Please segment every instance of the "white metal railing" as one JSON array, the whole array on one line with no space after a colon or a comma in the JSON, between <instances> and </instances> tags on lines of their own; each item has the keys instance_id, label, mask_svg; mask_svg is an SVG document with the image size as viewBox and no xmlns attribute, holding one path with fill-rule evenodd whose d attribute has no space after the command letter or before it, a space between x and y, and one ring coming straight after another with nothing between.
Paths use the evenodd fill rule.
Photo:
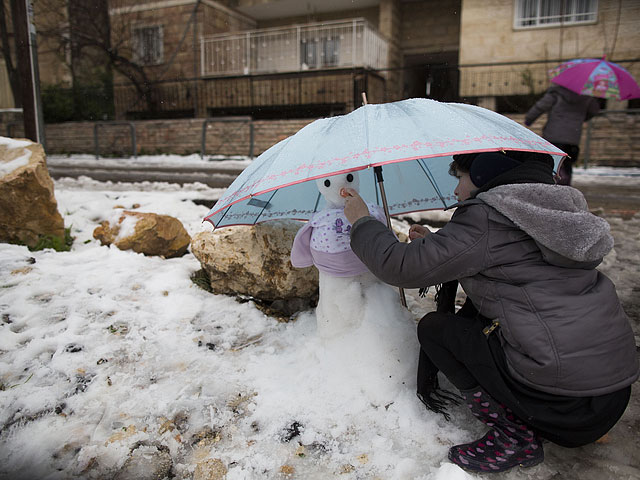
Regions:
<instances>
[{"instance_id":1,"label":"white metal railing","mask_svg":"<svg viewBox=\"0 0 640 480\"><path fill-rule=\"evenodd\" d=\"M376 69L387 68L387 42L362 18L347 20L257 30L201 37L201 76L222 76L301 71L308 70L353 67L366 67Z\"/></svg>"}]
</instances>

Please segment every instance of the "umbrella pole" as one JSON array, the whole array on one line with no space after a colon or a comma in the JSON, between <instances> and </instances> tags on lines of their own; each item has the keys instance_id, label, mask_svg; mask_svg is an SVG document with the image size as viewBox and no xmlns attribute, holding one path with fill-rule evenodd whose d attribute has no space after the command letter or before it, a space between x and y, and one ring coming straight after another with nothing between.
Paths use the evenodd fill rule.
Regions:
<instances>
[{"instance_id":1,"label":"umbrella pole","mask_svg":"<svg viewBox=\"0 0 640 480\"><path fill-rule=\"evenodd\" d=\"M380 189L383 206L388 228L393 231L392 229L389 210L385 191L383 182L382 170L382 166L374 166L374 171L378 185ZM405 294L403 288L399 288L401 303L404 307L407 307L406 299Z\"/></svg>"}]
</instances>

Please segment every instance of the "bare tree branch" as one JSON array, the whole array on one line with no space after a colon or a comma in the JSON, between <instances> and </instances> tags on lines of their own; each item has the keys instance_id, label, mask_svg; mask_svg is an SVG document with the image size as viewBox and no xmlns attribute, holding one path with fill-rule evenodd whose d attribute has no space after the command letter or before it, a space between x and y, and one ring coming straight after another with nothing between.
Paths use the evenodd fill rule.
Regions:
<instances>
[{"instance_id":1,"label":"bare tree branch","mask_svg":"<svg viewBox=\"0 0 640 480\"><path fill-rule=\"evenodd\" d=\"M74 80L79 73L78 64L92 63L96 65L105 65L128 80L135 89L139 102L143 102L149 112L156 112L157 106L154 83L149 70L134 59L129 29L130 16L126 18L128 22L115 20L115 25L109 17L106 0L38 0L42 19L38 26L38 34L52 41L59 55L70 60L70 66Z\"/></svg>"}]
</instances>

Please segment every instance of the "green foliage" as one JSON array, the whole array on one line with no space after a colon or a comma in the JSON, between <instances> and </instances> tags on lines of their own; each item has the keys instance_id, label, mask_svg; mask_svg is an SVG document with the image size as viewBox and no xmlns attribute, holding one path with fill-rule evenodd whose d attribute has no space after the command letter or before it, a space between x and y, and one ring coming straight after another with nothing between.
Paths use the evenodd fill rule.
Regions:
<instances>
[{"instance_id":1,"label":"green foliage","mask_svg":"<svg viewBox=\"0 0 640 480\"><path fill-rule=\"evenodd\" d=\"M166 150L162 149L163 148L148 149L141 147L138 150L137 154L140 156L152 156L161 155L166 153Z\"/></svg>"},{"instance_id":2,"label":"green foliage","mask_svg":"<svg viewBox=\"0 0 640 480\"><path fill-rule=\"evenodd\" d=\"M60 86L54 85L50 85L44 87L41 91L42 106L45 123L53 123L69 121L73 120L74 107L73 104L73 97L71 89L66 89Z\"/></svg>"},{"instance_id":3,"label":"green foliage","mask_svg":"<svg viewBox=\"0 0 640 480\"><path fill-rule=\"evenodd\" d=\"M4 391L6 390L15 388L25 384L33 377L33 373L23 382L18 384L10 385L0 382L0 391Z\"/></svg>"},{"instance_id":4,"label":"green foliage","mask_svg":"<svg viewBox=\"0 0 640 480\"><path fill-rule=\"evenodd\" d=\"M125 335L129 332L129 328L126 324L116 323L117 324L112 324L107 327L107 329L111 334L118 335Z\"/></svg>"},{"instance_id":5,"label":"green foliage","mask_svg":"<svg viewBox=\"0 0 640 480\"><path fill-rule=\"evenodd\" d=\"M520 73L520 81L528 90L528 94L514 95L496 96L496 111L499 113L526 113L535 103L540 96L536 91L533 73L529 68L524 68Z\"/></svg>"},{"instance_id":6,"label":"green foliage","mask_svg":"<svg viewBox=\"0 0 640 480\"><path fill-rule=\"evenodd\" d=\"M40 235L36 244L36 245L30 248L31 251L37 251L49 248L59 252L64 251L70 251L74 239L71 235L70 228L65 228L64 233L64 238L52 235Z\"/></svg>"},{"instance_id":7,"label":"green foliage","mask_svg":"<svg viewBox=\"0 0 640 480\"><path fill-rule=\"evenodd\" d=\"M210 278L208 274L205 269L200 269L192 274L190 278L193 283L199 287L211 293L212 291L210 282Z\"/></svg>"},{"instance_id":8,"label":"green foliage","mask_svg":"<svg viewBox=\"0 0 640 480\"><path fill-rule=\"evenodd\" d=\"M114 105L112 85L110 83L101 85L91 86L93 85L76 87L75 92L76 115L77 119L95 121L113 120L114 116Z\"/></svg>"},{"instance_id":9,"label":"green foliage","mask_svg":"<svg viewBox=\"0 0 640 480\"><path fill-rule=\"evenodd\" d=\"M101 83L89 84L77 84L73 87L69 88L59 85L48 85L43 87L41 91L43 114L45 123L56 123L70 121L95 121L112 120L114 116L113 85L109 79L103 79Z\"/></svg>"}]
</instances>

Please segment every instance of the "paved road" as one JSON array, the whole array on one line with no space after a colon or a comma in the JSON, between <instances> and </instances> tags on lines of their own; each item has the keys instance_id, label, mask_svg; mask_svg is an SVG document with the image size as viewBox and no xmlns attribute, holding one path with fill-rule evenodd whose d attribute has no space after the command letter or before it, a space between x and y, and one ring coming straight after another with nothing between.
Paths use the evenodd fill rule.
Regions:
<instances>
[{"instance_id":1,"label":"paved road","mask_svg":"<svg viewBox=\"0 0 640 480\"><path fill-rule=\"evenodd\" d=\"M138 164L132 163L127 166L103 164L97 163L93 167L88 163L75 166L61 162L48 162L48 169L52 178L56 179L64 177L77 178L81 176L86 176L99 181L128 182L165 182L182 184L199 182L214 188L226 188L241 172L243 168L221 168L213 164L206 164L197 167L187 166L174 167L168 166Z\"/></svg>"}]
</instances>

